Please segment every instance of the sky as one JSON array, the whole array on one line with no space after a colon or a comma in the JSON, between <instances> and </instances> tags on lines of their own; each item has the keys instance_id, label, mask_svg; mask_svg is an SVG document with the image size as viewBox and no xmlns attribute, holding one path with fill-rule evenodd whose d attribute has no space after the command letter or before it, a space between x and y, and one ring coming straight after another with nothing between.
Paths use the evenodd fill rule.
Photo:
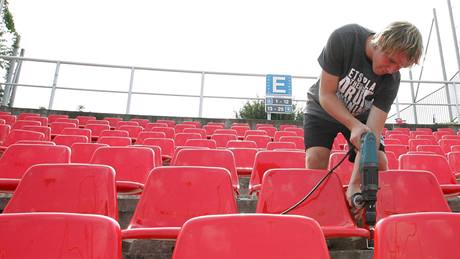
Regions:
<instances>
[{"instance_id":1,"label":"sky","mask_svg":"<svg viewBox=\"0 0 460 259\"><path fill-rule=\"evenodd\" d=\"M419 28L427 42L433 15L433 8L436 8L447 74L449 79L458 69L453 43L447 4L445 0L388 0L384 1L358 0L341 1L337 0L309 1L284 0L252 1L247 0L219 1L202 0L192 1L177 0L163 1L135 0L128 1L114 0L10 0L9 6L21 39L20 47L25 49L25 56L32 58L118 65L219 72L269 74L282 74L298 76L319 76L320 69L316 60L330 33L344 24L357 23L375 31L380 30L393 21L402 20L411 22ZM130 71L126 69L84 68L76 66L62 66L57 86L126 91L129 86ZM188 95L200 95L201 74L167 73L136 70L134 80L134 91L144 92L177 93ZM126 96L119 94L103 94L92 92L58 91L53 105L54 109L75 110L78 105L84 105L86 111L122 113L126 112ZM199 98L159 96L149 95L132 97L130 112L138 114L197 117ZM265 79L261 77L243 77L210 75L205 78L205 95L218 95L238 97L263 97L265 93ZM26 84L51 85L54 77L54 64L24 62L20 82ZM228 118L234 117L234 111L243 105L244 100L228 100L208 98L204 100L203 117ZM422 80L443 80L437 38L433 32L425 60ZM18 90L15 106L36 108L40 106L49 107L49 89L23 88ZM306 100L306 91L315 80L293 80L293 98ZM456 0L451 1L456 25L460 24L460 3ZM415 66L412 70L415 80L419 77L421 66ZM399 102L409 102L407 91L398 97ZM420 92L429 91L439 86L422 85ZM407 70L401 70L403 79L409 79ZM429 111L426 120L431 120L433 111ZM457 36L460 29L457 25Z\"/></svg>"}]
</instances>

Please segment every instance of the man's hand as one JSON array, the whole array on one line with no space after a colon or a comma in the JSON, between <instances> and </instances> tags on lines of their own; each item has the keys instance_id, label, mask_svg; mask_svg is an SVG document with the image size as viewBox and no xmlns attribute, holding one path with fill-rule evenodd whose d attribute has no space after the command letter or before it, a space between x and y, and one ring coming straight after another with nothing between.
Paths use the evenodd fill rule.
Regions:
<instances>
[{"instance_id":1,"label":"man's hand","mask_svg":"<svg viewBox=\"0 0 460 259\"><path fill-rule=\"evenodd\" d=\"M350 142L352 143L356 150L359 150L360 148L360 140L362 135L367 132L371 131L371 129L367 126L364 124L360 123L358 124L352 128L351 127Z\"/></svg>"}]
</instances>

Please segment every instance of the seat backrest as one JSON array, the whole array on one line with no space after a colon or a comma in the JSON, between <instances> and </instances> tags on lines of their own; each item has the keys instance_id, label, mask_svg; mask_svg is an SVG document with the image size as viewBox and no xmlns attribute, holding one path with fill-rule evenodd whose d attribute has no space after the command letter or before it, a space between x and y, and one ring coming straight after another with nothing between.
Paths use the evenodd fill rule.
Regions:
<instances>
[{"instance_id":1,"label":"seat backrest","mask_svg":"<svg viewBox=\"0 0 460 259\"><path fill-rule=\"evenodd\" d=\"M20 120L24 120L26 117L31 116L35 116L37 117L42 116L38 113L28 113L25 112L18 114L17 119Z\"/></svg>"},{"instance_id":2,"label":"seat backrest","mask_svg":"<svg viewBox=\"0 0 460 259\"><path fill-rule=\"evenodd\" d=\"M157 132L162 132L166 134L166 138L174 139L175 135L175 131L174 127L153 127L147 130Z\"/></svg>"},{"instance_id":3,"label":"seat backrest","mask_svg":"<svg viewBox=\"0 0 460 259\"><path fill-rule=\"evenodd\" d=\"M25 126L24 125L23 130L33 131L43 133L45 137L44 138L45 141L50 141L51 139L51 128L47 126Z\"/></svg>"},{"instance_id":4,"label":"seat backrest","mask_svg":"<svg viewBox=\"0 0 460 259\"><path fill-rule=\"evenodd\" d=\"M181 227L188 219L202 215L236 213L238 212L229 171L222 168L209 167L169 166L167 167L157 167L150 173L142 194L137 205L128 228L155 227Z\"/></svg>"},{"instance_id":5,"label":"seat backrest","mask_svg":"<svg viewBox=\"0 0 460 259\"><path fill-rule=\"evenodd\" d=\"M40 123L41 125L39 126L48 126L48 118L46 117L32 116L28 116L24 118L24 120L35 121L41 122Z\"/></svg>"},{"instance_id":6,"label":"seat backrest","mask_svg":"<svg viewBox=\"0 0 460 259\"><path fill-rule=\"evenodd\" d=\"M269 142L267 145L267 150L284 149L295 149L296 147L295 143L291 142L285 142L278 141L274 142Z\"/></svg>"},{"instance_id":7,"label":"seat backrest","mask_svg":"<svg viewBox=\"0 0 460 259\"><path fill-rule=\"evenodd\" d=\"M216 141L216 146L222 148L226 147L228 142L229 141L233 140L237 140L237 135L233 134L226 134L214 133L211 137L212 140Z\"/></svg>"},{"instance_id":8,"label":"seat backrest","mask_svg":"<svg viewBox=\"0 0 460 259\"><path fill-rule=\"evenodd\" d=\"M5 207L3 213L47 212L62 212L92 214L98 214L107 216L118 220L117 198L115 184L115 171L111 167L103 165L77 164L41 164L30 167L24 175L14 194Z\"/></svg>"},{"instance_id":9,"label":"seat backrest","mask_svg":"<svg viewBox=\"0 0 460 259\"><path fill-rule=\"evenodd\" d=\"M376 204L377 219L381 219L396 214L423 212L452 212L444 197L442 191L435 177L431 172L425 171L397 170L384 171L379 173L379 189L377 195L377 206Z\"/></svg>"},{"instance_id":10,"label":"seat backrest","mask_svg":"<svg viewBox=\"0 0 460 259\"><path fill-rule=\"evenodd\" d=\"M174 128L175 128L175 132L178 133L184 132L185 129L190 128L196 128L196 126L192 124L176 124Z\"/></svg>"},{"instance_id":11,"label":"seat backrest","mask_svg":"<svg viewBox=\"0 0 460 259\"><path fill-rule=\"evenodd\" d=\"M340 180L343 185L348 185L353 170L354 164L347 159L349 158L345 158L343 162L339 165L339 162L345 157L347 153L342 151L338 152L334 152L330 154L330 156L328 164L328 170L332 169L333 168L338 165L336 169L334 170L335 174L339 177Z\"/></svg>"},{"instance_id":12,"label":"seat backrest","mask_svg":"<svg viewBox=\"0 0 460 259\"><path fill-rule=\"evenodd\" d=\"M296 136L283 136L282 138L281 136L279 140L283 142L291 142L295 144L296 145L296 149L302 150L306 150L305 149L304 137Z\"/></svg>"},{"instance_id":13,"label":"seat backrest","mask_svg":"<svg viewBox=\"0 0 460 259\"><path fill-rule=\"evenodd\" d=\"M425 145L421 144L423 145L419 145L416 147L416 151L427 152L433 153L435 154L444 155L444 153L442 149L438 144L432 145Z\"/></svg>"},{"instance_id":14,"label":"seat backrest","mask_svg":"<svg viewBox=\"0 0 460 259\"><path fill-rule=\"evenodd\" d=\"M99 137L108 136L125 137L129 137L129 132L125 130L103 130L102 132L101 130Z\"/></svg>"},{"instance_id":15,"label":"seat backrest","mask_svg":"<svg viewBox=\"0 0 460 259\"><path fill-rule=\"evenodd\" d=\"M409 139L409 151L415 151L417 150L417 146L422 145L436 145L436 142L430 139Z\"/></svg>"},{"instance_id":16,"label":"seat backrest","mask_svg":"<svg viewBox=\"0 0 460 259\"><path fill-rule=\"evenodd\" d=\"M149 124L147 123L149 123L151 122L147 119L136 118L133 118L129 120L132 121L138 122L138 124L144 128Z\"/></svg>"},{"instance_id":17,"label":"seat backrest","mask_svg":"<svg viewBox=\"0 0 460 259\"><path fill-rule=\"evenodd\" d=\"M35 144L14 144L9 146L0 158L0 178L7 178L20 179L29 167L36 164L49 163L70 163L70 148L65 146L58 146Z\"/></svg>"},{"instance_id":18,"label":"seat backrest","mask_svg":"<svg viewBox=\"0 0 460 259\"><path fill-rule=\"evenodd\" d=\"M77 128L77 124L68 122L51 122L50 125L51 130L51 134L54 135L61 134L64 128Z\"/></svg>"},{"instance_id":19,"label":"seat backrest","mask_svg":"<svg viewBox=\"0 0 460 259\"><path fill-rule=\"evenodd\" d=\"M177 146L184 146L186 141L190 139L202 139L201 135L197 133L176 133L174 138L176 147Z\"/></svg>"},{"instance_id":20,"label":"seat backrest","mask_svg":"<svg viewBox=\"0 0 460 259\"><path fill-rule=\"evenodd\" d=\"M297 136L297 134L295 132L291 131L276 131L274 137L274 141L280 141L280 138L284 136Z\"/></svg>"},{"instance_id":21,"label":"seat backrest","mask_svg":"<svg viewBox=\"0 0 460 259\"><path fill-rule=\"evenodd\" d=\"M108 145L107 144L95 143L74 143L71 147L71 162L74 163L90 163L93 154L96 149L100 147L108 147Z\"/></svg>"},{"instance_id":22,"label":"seat backrest","mask_svg":"<svg viewBox=\"0 0 460 259\"><path fill-rule=\"evenodd\" d=\"M143 142L144 145L155 145L160 147L162 151L162 157L167 158L171 159L173 157L175 149L175 144L173 139L167 138L146 138Z\"/></svg>"},{"instance_id":23,"label":"seat backrest","mask_svg":"<svg viewBox=\"0 0 460 259\"><path fill-rule=\"evenodd\" d=\"M278 214L286 210L303 198L319 181L327 172L326 170L304 169L271 169L264 176L256 210L257 213L265 213ZM331 174L308 199L303 203L288 214L302 215L313 218L323 227L339 226L351 229L356 229L356 225L350 214L345 197L342 184L336 174Z\"/></svg>"},{"instance_id":24,"label":"seat backrest","mask_svg":"<svg viewBox=\"0 0 460 259\"><path fill-rule=\"evenodd\" d=\"M239 174L249 174L251 173L254 166L255 157L258 151L257 148L228 148L233 154L235 159L235 163L238 175Z\"/></svg>"},{"instance_id":25,"label":"seat backrest","mask_svg":"<svg viewBox=\"0 0 460 259\"><path fill-rule=\"evenodd\" d=\"M21 129L25 126L41 126L41 122L37 121L27 120L18 120L13 124L12 129L12 130L17 129Z\"/></svg>"},{"instance_id":26,"label":"seat backrest","mask_svg":"<svg viewBox=\"0 0 460 259\"><path fill-rule=\"evenodd\" d=\"M92 137L94 138L98 138L101 134L102 131L106 130L110 130L110 128L111 126L103 124L87 124L85 127L85 128L90 129L92 133Z\"/></svg>"},{"instance_id":27,"label":"seat backrest","mask_svg":"<svg viewBox=\"0 0 460 259\"><path fill-rule=\"evenodd\" d=\"M0 145L3 145L4 141L6 140L8 135L9 135L11 129L10 125L4 124L0 124Z\"/></svg>"},{"instance_id":28,"label":"seat backrest","mask_svg":"<svg viewBox=\"0 0 460 259\"><path fill-rule=\"evenodd\" d=\"M451 146L456 145L460 145L460 139L440 139L439 142L439 144L441 148L445 155L446 154L449 152L451 152Z\"/></svg>"},{"instance_id":29,"label":"seat backrest","mask_svg":"<svg viewBox=\"0 0 460 259\"><path fill-rule=\"evenodd\" d=\"M257 185L261 184L263 176L266 171L270 169L281 168L306 168L306 161L305 152L299 151L259 151L256 155L254 163L254 167L252 172L249 184L250 189Z\"/></svg>"},{"instance_id":30,"label":"seat backrest","mask_svg":"<svg viewBox=\"0 0 460 259\"><path fill-rule=\"evenodd\" d=\"M217 148L217 145L215 140L213 139L187 139L184 145L187 146L201 147L205 147L213 149Z\"/></svg>"},{"instance_id":31,"label":"seat backrest","mask_svg":"<svg viewBox=\"0 0 460 259\"><path fill-rule=\"evenodd\" d=\"M68 118L68 115L60 114L50 114L46 117L48 117L48 123L50 124L60 118Z\"/></svg>"},{"instance_id":32,"label":"seat backrest","mask_svg":"<svg viewBox=\"0 0 460 259\"><path fill-rule=\"evenodd\" d=\"M155 132L147 131L143 131L139 133L136 142L138 144L143 144L143 141L148 138L166 138L166 134L163 132Z\"/></svg>"},{"instance_id":33,"label":"seat backrest","mask_svg":"<svg viewBox=\"0 0 460 259\"><path fill-rule=\"evenodd\" d=\"M0 115L0 119L5 120L6 124L11 126L16 122L17 118L15 115L11 115L5 114L4 115Z\"/></svg>"},{"instance_id":34,"label":"seat backrest","mask_svg":"<svg viewBox=\"0 0 460 259\"><path fill-rule=\"evenodd\" d=\"M230 172L233 184L237 189L239 185L238 176L236 170L235 160L232 152L228 150L210 149L183 149L178 151L170 165L179 166L200 166L221 167L226 169Z\"/></svg>"},{"instance_id":35,"label":"seat backrest","mask_svg":"<svg viewBox=\"0 0 460 259\"><path fill-rule=\"evenodd\" d=\"M7 137L6 138L3 144L3 146L9 146L15 143L20 140L45 140L45 134L36 131L22 130L17 129L15 130L11 130Z\"/></svg>"},{"instance_id":36,"label":"seat backrest","mask_svg":"<svg viewBox=\"0 0 460 259\"><path fill-rule=\"evenodd\" d=\"M62 145L70 147L75 143L88 143L89 141L89 140L87 136L79 135L56 135L53 141L57 145Z\"/></svg>"},{"instance_id":37,"label":"seat backrest","mask_svg":"<svg viewBox=\"0 0 460 259\"><path fill-rule=\"evenodd\" d=\"M387 144L389 145L385 145L385 150L387 150L393 152L396 156L397 158L401 157L399 156L408 152L408 145L398 144Z\"/></svg>"},{"instance_id":38,"label":"seat backrest","mask_svg":"<svg viewBox=\"0 0 460 259\"><path fill-rule=\"evenodd\" d=\"M282 258L289 259L306 258L324 259L329 257L327 246L321 230L315 221L306 217L286 215L267 215L246 214L242 215L221 215L197 217L188 221L184 226L179 236L174 250L173 259L197 258L207 259L216 258L237 258L242 259L263 258L267 259Z\"/></svg>"},{"instance_id":39,"label":"seat backrest","mask_svg":"<svg viewBox=\"0 0 460 259\"><path fill-rule=\"evenodd\" d=\"M78 119L78 123L81 127L82 126L86 125L89 120L96 120L96 117L94 116L87 116L83 115L80 115L76 116L77 121Z\"/></svg>"},{"instance_id":40,"label":"seat backrest","mask_svg":"<svg viewBox=\"0 0 460 259\"><path fill-rule=\"evenodd\" d=\"M432 172L435 176L440 184L457 184L456 180L447 160L446 157L436 154L415 154L405 154L400 156L399 161L399 169L410 170L422 170Z\"/></svg>"},{"instance_id":41,"label":"seat backrest","mask_svg":"<svg viewBox=\"0 0 460 259\"><path fill-rule=\"evenodd\" d=\"M408 145L409 137L409 135L407 134L394 133L390 133L389 135L388 133L388 138L392 139L396 139L400 140L401 144L404 145Z\"/></svg>"},{"instance_id":42,"label":"seat backrest","mask_svg":"<svg viewBox=\"0 0 460 259\"><path fill-rule=\"evenodd\" d=\"M283 130L286 131L291 131L296 133L298 135L296 136L304 137L304 129L302 128L296 128L290 127Z\"/></svg>"},{"instance_id":43,"label":"seat backrest","mask_svg":"<svg viewBox=\"0 0 460 259\"><path fill-rule=\"evenodd\" d=\"M200 128L186 128L182 131L185 133L196 133L200 134L203 139L206 139L207 137L206 131L204 129Z\"/></svg>"},{"instance_id":44,"label":"seat backrest","mask_svg":"<svg viewBox=\"0 0 460 259\"><path fill-rule=\"evenodd\" d=\"M250 127L247 125L234 125L233 127L232 125L230 129L232 129L236 131L239 138L240 136L241 138L245 136L245 132L248 130L250 130Z\"/></svg>"},{"instance_id":45,"label":"seat backrest","mask_svg":"<svg viewBox=\"0 0 460 259\"><path fill-rule=\"evenodd\" d=\"M103 120L105 120L109 122L109 126L112 128L115 128L118 122L123 120L122 118L118 117L104 117Z\"/></svg>"},{"instance_id":46,"label":"seat backrest","mask_svg":"<svg viewBox=\"0 0 460 259\"><path fill-rule=\"evenodd\" d=\"M91 130L86 128L64 128L62 132L60 133L63 135L79 135L86 136L88 139L88 141L91 141Z\"/></svg>"},{"instance_id":47,"label":"seat backrest","mask_svg":"<svg viewBox=\"0 0 460 259\"><path fill-rule=\"evenodd\" d=\"M122 259L120 227L114 219L105 216L68 213L18 213L16 214L0 214L0 249L4 258L88 258L111 259Z\"/></svg>"},{"instance_id":48,"label":"seat backrest","mask_svg":"<svg viewBox=\"0 0 460 259\"><path fill-rule=\"evenodd\" d=\"M257 148L257 145L255 141L244 140L244 141L235 140L231 140L227 142L227 148Z\"/></svg>"},{"instance_id":49,"label":"seat backrest","mask_svg":"<svg viewBox=\"0 0 460 259\"><path fill-rule=\"evenodd\" d=\"M100 136L97 141L97 143L106 144L110 146L127 146L131 145L132 141L130 137L126 137L108 136Z\"/></svg>"},{"instance_id":50,"label":"seat backrest","mask_svg":"<svg viewBox=\"0 0 460 259\"><path fill-rule=\"evenodd\" d=\"M123 130L128 131L130 137L134 139L138 139L137 138L139 134L139 133L143 131L143 127L138 125L124 125L117 127L117 130Z\"/></svg>"},{"instance_id":51,"label":"seat backrest","mask_svg":"<svg viewBox=\"0 0 460 259\"><path fill-rule=\"evenodd\" d=\"M456 174L460 173L460 152L458 151L455 151L447 153L447 156L448 162L452 171L455 175Z\"/></svg>"},{"instance_id":52,"label":"seat backrest","mask_svg":"<svg viewBox=\"0 0 460 259\"><path fill-rule=\"evenodd\" d=\"M376 225L375 230L375 238L374 259L395 258L418 258L422 259L435 258L440 258L451 259L458 258L458 245L460 241L460 214L440 212L426 212L424 213L416 213L397 215L380 220Z\"/></svg>"},{"instance_id":53,"label":"seat backrest","mask_svg":"<svg viewBox=\"0 0 460 259\"><path fill-rule=\"evenodd\" d=\"M263 130L267 132L267 135L271 137L272 138L274 138L275 134L275 132L278 130L273 126L260 126L255 128L258 130Z\"/></svg>"},{"instance_id":54,"label":"seat backrest","mask_svg":"<svg viewBox=\"0 0 460 259\"><path fill-rule=\"evenodd\" d=\"M245 136L244 140L250 141L254 141L256 143L257 147L257 148L261 148L265 149L270 141L271 141L271 137L267 135L249 135Z\"/></svg>"},{"instance_id":55,"label":"seat backrest","mask_svg":"<svg viewBox=\"0 0 460 259\"><path fill-rule=\"evenodd\" d=\"M93 154L91 161L92 164L102 164L112 166L116 172L116 181L130 181L144 184L151 169L153 169L155 164L154 155L154 151L146 147L99 147Z\"/></svg>"}]
</instances>

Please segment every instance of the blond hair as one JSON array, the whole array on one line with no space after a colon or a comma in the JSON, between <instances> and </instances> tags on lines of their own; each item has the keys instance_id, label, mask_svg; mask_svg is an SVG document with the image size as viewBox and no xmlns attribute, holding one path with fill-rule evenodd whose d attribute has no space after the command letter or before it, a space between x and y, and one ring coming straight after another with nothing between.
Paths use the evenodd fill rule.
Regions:
<instances>
[{"instance_id":1,"label":"blond hair","mask_svg":"<svg viewBox=\"0 0 460 259\"><path fill-rule=\"evenodd\" d=\"M389 55L398 53L402 53L406 56L409 66L414 64L418 64L423 51L423 43L421 34L419 30L415 26L408 22L393 22L383 30L372 37L371 42L374 46L380 47L383 52Z\"/></svg>"}]
</instances>

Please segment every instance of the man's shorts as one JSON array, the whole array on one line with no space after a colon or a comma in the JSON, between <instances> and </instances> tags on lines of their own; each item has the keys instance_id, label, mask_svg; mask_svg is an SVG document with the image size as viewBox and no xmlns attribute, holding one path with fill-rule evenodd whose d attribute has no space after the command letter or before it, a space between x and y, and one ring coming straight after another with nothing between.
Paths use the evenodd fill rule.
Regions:
<instances>
[{"instance_id":1,"label":"man's shorts","mask_svg":"<svg viewBox=\"0 0 460 259\"><path fill-rule=\"evenodd\" d=\"M341 124L332 122L313 115L308 114L304 114L304 140L306 148L321 146L332 150L333 142L335 138L339 132L343 134L346 139L348 143L349 149L353 149L352 150L349 157L349 162L354 162L356 155L353 146L349 141L350 135L350 130ZM381 140L379 150L384 151L384 146Z\"/></svg>"}]
</instances>

